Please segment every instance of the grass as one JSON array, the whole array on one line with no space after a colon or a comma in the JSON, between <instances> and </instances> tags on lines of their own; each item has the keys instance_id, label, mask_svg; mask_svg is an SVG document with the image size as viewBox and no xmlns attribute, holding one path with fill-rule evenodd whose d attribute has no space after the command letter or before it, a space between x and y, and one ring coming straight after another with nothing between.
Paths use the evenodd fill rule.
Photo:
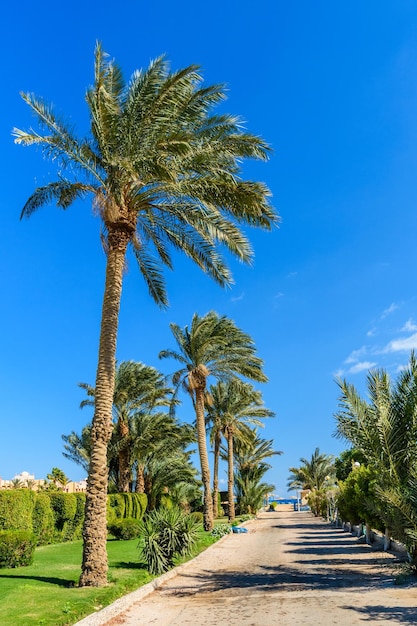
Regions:
<instances>
[{"instance_id":1,"label":"grass","mask_svg":"<svg viewBox=\"0 0 417 626\"><path fill-rule=\"evenodd\" d=\"M110 604L127 593L151 581L154 577L149 574L144 564L139 561L137 546L138 539L127 541L109 540L107 545L109 564L108 586L101 588L77 588L82 554L82 541L44 546L36 549L34 563L30 566L13 569L0 569L0 626L71 626L84 617ZM182 562L192 558L215 542L215 538L201 530L199 541L188 559L182 559Z\"/></svg>"}]
</instances>

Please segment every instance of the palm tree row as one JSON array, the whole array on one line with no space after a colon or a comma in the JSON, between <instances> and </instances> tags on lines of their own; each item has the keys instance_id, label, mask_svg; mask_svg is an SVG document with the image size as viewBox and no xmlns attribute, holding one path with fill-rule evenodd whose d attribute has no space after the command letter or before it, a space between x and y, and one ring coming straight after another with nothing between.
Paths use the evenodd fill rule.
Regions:
<instances>
[{"instance_id":1,"label":"palm tree row","mask_svg":"<svg viewBox=\"0 0 417 626\"><path fill-rule=\"evenodd\" d=\"M366 480L366 484L362 490L365 500L362 505L362 509L366 509L366 514L378 518L391 534L406 545L414 566L417 567L417 359L412 351L408 365L394 381L385 370L370 371L367 378L368 394L367 400L361 397L354 386L341 379L338 383L341 392L340 399L340 407L335 416L337 423L337 435L347 441L356 448L365 460L362 472L354 471L350 480L357 479Z\"/></svg>"},{"instance_id":2,"label":"palm tree row","mask_svg":"<svg viewBox=\"0 0 417 626\"><path fill-rule=\"evenodd\" d=\"M173 488L178 482L194 481L185 449L195 440L194 430L190 425L179 424L175 418L175 410L178 403L178 390L181 382L193 400L197 418L196 422L197 440L201 428L199 446L204 492L205 528L210 531L213 525L213 512L208 519L206 502L210 497L210 478L206 440L206 422L210 426L215 449L214 464L214 504L218 502L218 470L221 437L226 440L227 446L229 520L234 520L234 480L235 476L234 443L257 445L251 426L263 426L261 419L275 415L264 406L261 393L250 384L235 376L238 371L265 379L261 369L262 362L255 354L254 342L229 319L212 312L202 317L195 315L190 329L179 330L177 326L172 325L177 337L188 337L189 343L182 352L162 351L160 357L174 356L187 366L170 376L176 385L175 390L166 386L164 376L154 368L131 361L121 363L116 369L113 405L113 430L108 453L109 482L117 491L126 492L134 488L138 492L147 493L152 509L157 501L152 495L153 474L149 468L170 468L171 481L166 476L164 486ZM65 456L86 467L91 454L91 427L86 427L80 437L75 433L65 436ZM198 389L195 383L195 371L204 366L206 378L212 374L222 378L207 391L205 385ZM80 383L81 387L86 391L88 398L82 401L81 406L95 406L95 389L86 383ZM198 406L202 403L203 422L200 426ZM187 356L195 362L186 362Z\"/></svg>"},{"instance_id":3,"label":"palm tree row","mask_svg":"<svg viewBox=\"0 0 417 626\"><path fill-rule=\"evenodd\" d=\"M203 503L204 527L207 531L212 529L214 516L206 435L206 407L211 404L210 396L207 392L207 380L210 375L219 381L217 388L212 388L214 401L218 401L219 414L218 419L223 422L227 433L230 449L229 468L233 467L233 432L239 421L238 413L241 412L241 418L254 420L258 416L266 416L272 413L261 406L261 396L249 385L243 383L241 377L260 382L266 382L267 378L263 371L263 362L256 354L254 342L251 337L238 328L232 320L213 311L204 316L194 315L190 327L181 328L175 324L171 324L171 329L177 345L177 350L171 349L160 351L159 358L172 358L179 362L181 366L171 377L176 389L175 398L181 387L190 396L195 410L197 439L203 487ZM229 469L229 506L233 517L233 471ZM235 405L231 406L233 396Z\"/></svg>"},{"instance_id":4,"label":"palm tree row","mask_svg":"<svg viewBox=\"0 0 417 626\"><path fill-rule=\"evenodd\" d=\"M171 248L183 252L221 286L231 285L232 276L219 250L219 243L240 261L250 262L253 252L241 226L247 224L270 230L277 218L268 201L269 191L264 184L240 179L240 162L246 158L267 159L269 147L260 138L243 131L239 118L227 114L214 115L211 110L225 98L223 85L204 86L196 65L172 73L165 58L157 58L146 70L134 72L129 83L125 81L121 69L96 45L93 84L87 91L86 98L90 120L90 135L86 138L77 137L70 126L56 116L52 106L29 92L21 95L37 118L39 130L14 130L15 142L25 146L35 145L57 164L57 179L36 189L23 207L22 216L29 217L42 206L54 201L62 210L89 195L102 224L102 238L107 257L96 379L94 387L94 415L90 432L91 452L86 500L82 571L79 585L100 586L107 584L106 521L107 468L107 449L113 433L112 414L119 312L126 255L131 249L152 297L159 306L166 306L168 301L162 271L163 266L172 268ZM200 446L202 411L200 392L205 373L200 367L188 380L198 402L200 425L198 429ZM208 519L210 515L209 497L206 501ZM204 471L203 480L207 487L207 477Z\"/></svg>"}]
</instances>

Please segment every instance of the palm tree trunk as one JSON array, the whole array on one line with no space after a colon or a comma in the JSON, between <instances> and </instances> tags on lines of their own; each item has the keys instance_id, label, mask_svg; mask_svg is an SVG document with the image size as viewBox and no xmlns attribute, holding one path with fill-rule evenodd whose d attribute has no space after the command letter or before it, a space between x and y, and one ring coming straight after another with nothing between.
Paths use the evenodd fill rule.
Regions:
<instances>
[{"instance_id":1,"label":"palm tree trunk","mask_svg":"<svg viewBox=\"0 0 417 626\"><path fill-rule=\"evenodd\" d=\"M136 485L135 489L136 493L145 493L145 484L144 467L140 464L138 462L136 473Z\"/></svg>"},{"instance_id":2,"label":"palm tree trunk","mask_svg":"<svg viewBox=\"0 0 417 626\"><path fill-rule=\"evenodd\" d=\"M213 527L213 506L210 483L210 473L207 449L204 408L204 387L200 386L195 389L195 404L196 416L197 438L199 453L201 468L201 472L203 487L203 503L204 529L209 532Z\"/></svg>"},{"instance_id":3,"label":"palm tree trunk","mask_svg":"<svg viewBox=\"0 0 417 626\"><path fill-rule=\"evenodd\" d=\"M106 546L107 536L107 521L106 517L108 476L107 457L107 450L112 431L112 407L114 387L116 346L124 262L126 251L130 236L126 230L117 230L108 234L108 252L101 324L98 363L95 388L95 409L91 433L92 448L87 487L83 536L83 551L82 570L79 585L97 587L106 585L108 566Z\"/></svg>"},{"instance_id":4,"label":"palm tree trunk","mask_svg":"<svg viewBox=\"0 0 417 626\"><path fill-rule=\"evenodd\" d=\"M213 479L213 508L214 518L218 517L219 513L219 505L218 501L219 497L218 482L218 470L219 466L220 446L220 441L221 437L220 432L216 432L214 442L214 456Z\"/></svg>"},{"instance_id":5,"label":"palm tree trunk","mask_svg":"<svg viewBox=\"0 0 417 626\"><path fill-rule=\"evenodd\" d=\"M119 421L120 450L118 456L118 491L121 493L126 493L130 491L130 480L131 476L130 465L129 440L129 425L123 420Z\"/></svg>"},{"instance_id":6,"label":"palm tree trunk","mask_svg":"<svg viewBox=\"0 0 417 626\"><path fill-rule=\"evenodd\" d=\"M228 517L230 523L235 519L234 489L234 484L233 461L234 456L233 449L233 433L232 429L227 429L228 455Z\"/></svg>"}]
</instances>

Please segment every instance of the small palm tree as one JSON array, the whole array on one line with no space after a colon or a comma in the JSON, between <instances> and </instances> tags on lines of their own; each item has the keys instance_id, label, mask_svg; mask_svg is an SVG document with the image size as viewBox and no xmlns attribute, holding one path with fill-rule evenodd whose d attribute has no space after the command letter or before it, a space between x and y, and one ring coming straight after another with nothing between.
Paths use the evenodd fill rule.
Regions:
<instances>
[{"instance_id":1,"label":"small palm tree","mask_svg":"<svg viewBox=\"0 0 417 626\"><path fill-rule=\"evenodd\" d=\"M167 406L171 403L172 390L165 385L164 376L154 368L135 361L124 361L118 365L115 374L114 392L112 413L115 426L112 441L112 448L117 454L117 491L122 492L129 492L132 479L132 453L131 422L139 413L148 415L153 413L156 407ZM94 407L95 401L95 389L86 383L80 383L79 386L85 390L89 398L81 402L81 407L89 405Z\"/></svg>"},{"instance_id":2,"label":"small palm tree","mask_svg":"<svg viewBox=\"0 0 417 626\"><path fill-rule=\"evenodd\" d=\"M213 310L204 316L194 314L190 328L186 325L184 329L173 323L170 326L179 350L165 350L160 352L160 358L174 358L183 366L172 375L173 383L177 390L182 386L192 398L196 415L196 426L204 495L204 530L211 530L213 526L213 506L211 494L209 466L207 448L205 422L205 397L208 377L212 376L220 380L229 380L241 376L261 382L266 382L267 378L263 372L263 362L255 353L254 343L250 336L237 327L233 321L225 316L220 316Z\"/></svg>"},{"instance_id":3,"label":"small palm tree","mask_svg":"<svg viewBox=\"0 0 417 626\"><path fill-rule=\"evenodd\" d=\"M289 467L290 475L287 487L291 490L299 489L308 490L321 490L335 472L334 467L334 457L331 455L327 455L320 452L319 448L316 448L310 459L300 458L300 467Z\"/></svg>"},{"instance_id":4,"label":"small palm tree","mask_svg":"<svg viewBox=\"0 0 417 626\"><path fill-rule=\"evenodd\" d=\"M244 439L237 439L234 444L234 453L235 479L237 502L240 512L254 513L261 508L263 498L265 494L274 490L274 486L262 481L264 476L271 467L271 465L265 461L276 455L281 455L283 452L273 450L273 441L262 439L259 435L256 428L248 430ZM221 448L222 458L227 458L227 451Z\"/></svg>"},{"instance_id":5,"label":"small palm tree","mask_svg":"<svg viewBox=\"0 0 417 626\"><path fill-rule=\"evenodd\" d=\"M94 83L85 94L91 121L91 135L85 139L78 138L45 101L27 93L21 95L37 117L40 131L13 129L16 143L26 146L34 145L43 148L44 154L58 164L58 179L36 189L23 207L22 216L29 217L40 207L52 202L64 210L76 201L91 195L96 213L101 217L107 261L95 390L95 408L91 437L93 452L90 463L86 500L81 586L101 586L107 584L106 521L107 468L107 447L112 434L112 410L118 324L125 261L128 248L132 250L153 299L162 307L168 304L161 267L172 267L170 248L183 252L221 286L229 285L232 280L231 274L217 248L221 243L238 259L248 263L252 257L251 247L239 224L244 224L269 229L278 220L268 201L269 191L264 184L240 180L240 161L246 158L267 159L268 147L260 138L242 131L239 118L228 115L211 115L212 108L225 98L222 85L204 86L196 65L171 73L164 57L152 62L148 70L135 72L127 84L119 67L96 45Z\"/></svg>"},{"instance_id":6,"label":"small palm tree","mask_svg":"<svg viewBox=\"0 0 417 626\"><path fill-rule=\"evenodd\" d=\"M234 439L247 440L251 435L247 425L263 426L262 418L271 417L275 414L264 406L261 393L253 388L251 384L235 380L226 382L218 381L216 385L210 387L210 396L212 400L207 410L208 416L216 427L225 438L227 443L228 485L228 513L229 521L233 521L235 516L234 493ZM218 464L218 457L214 462Z\"/></svg>"}]
</instances>

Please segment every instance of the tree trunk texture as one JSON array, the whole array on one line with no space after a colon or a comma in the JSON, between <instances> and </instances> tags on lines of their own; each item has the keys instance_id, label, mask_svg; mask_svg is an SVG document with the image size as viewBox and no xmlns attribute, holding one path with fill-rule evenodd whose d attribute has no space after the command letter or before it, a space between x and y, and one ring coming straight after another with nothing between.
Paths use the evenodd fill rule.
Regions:
<instances>
[{"instance_id":1,"label":"tree trunk texture","mask_svg":"<svg viewBox=\"0 0 417 626\"><path fill-rule=\"evenodd\" d=\"M391 532L389 528L387 527L385 528L384 537L384 548L383 546L384 551L388 551L390 549L391 545Z\"/></svg>"},{"instance_id":2,"label":"tree trunk texture","mask_svg":"<svg viewBox=\"0 0 417 626\"><path fill-rule=\"evenodd\" d=\"M214 454L213 477L213 495L212 493L213 501L213 510L214 518L217 518L219 514L219 504L218 475L219 465L220 447L220 443L221 437L220 433L216 433L214 443Z\"/></svg>"},{"instance_id":3,"label":"tree trunk texture","mask_svg":"<svg viewBox=\"0 0 417 626\"><path fill-rule=\"evenodd\" d=\"M136 472L136 484L135 489L136 493L145 493L145 484L144 467L138 464Z\"/></svg>"},{"instance_id":4,"label":"tree trunk texture","mask_svg":"<svg viewBox=\"0 0 417 626\"><path fill-rule=\"evenodd\" d=\"M373 536L371 526L367 523L366 522L365 529L366 542L368 545L372 545L373 541Z\"/></svg>"},{"instance_id":5,"label":"tree trunk texture","mask_svg":"<svg viewBox=\"0 0 417 626\"><path fill-rule=\"evenodd\" d=\"M106 546L107 534L107 490L108 482L107 449L113 428L112 421L112 407L114 388L116 345L124 263L126 250L131 235L123 229L108 233L108 252L101 324L98 361L95 390L95 410L92 424L91 437L92 448L86 496L85 517L83 532L83 551L82 570L79 585L97 587L106 585L108 566Z\"/></svg>"},{"instance_id":6,"label":"tree trunk texture","mask_svg":"<svg viewBox=\"0 0 417 626\"><path fill-rule=\"evenodd\" d=\"M204 404L204 386L200 386L195 389L195 400L196 416L197 438L201 469L201 473L203 486L203 503L204 529L209 532L213 527L213 506L210 483L210 473L207 449L205 422L205 418L204 413L205 409Z\"/></svg>"},{"instance_id":7,"label":"tree trunk texture","mask_svg":"<svg viewBox=\"0 0 417 626\"><path fill-rule=\"evenodd\" d=\"M234 459L233 440L233 431L230 429L227 430L228 454L228 518L229 522L234 521L235 517L234 490L233 457Z\"/></svg>"},{"instance_id":8,"label":"tree trunk texture","mask_svg":"<svg viewBox=\"0 0 417 626\"><path fill-rule=\"evenodd\" d=\"M120 450L118 456L118 491L122 493L126 493L130 491L130 481L131 477L130 462L129 437L129 425L124 421L122 419L119 423L120 445Z\"/></svg>"}]
</instances>

